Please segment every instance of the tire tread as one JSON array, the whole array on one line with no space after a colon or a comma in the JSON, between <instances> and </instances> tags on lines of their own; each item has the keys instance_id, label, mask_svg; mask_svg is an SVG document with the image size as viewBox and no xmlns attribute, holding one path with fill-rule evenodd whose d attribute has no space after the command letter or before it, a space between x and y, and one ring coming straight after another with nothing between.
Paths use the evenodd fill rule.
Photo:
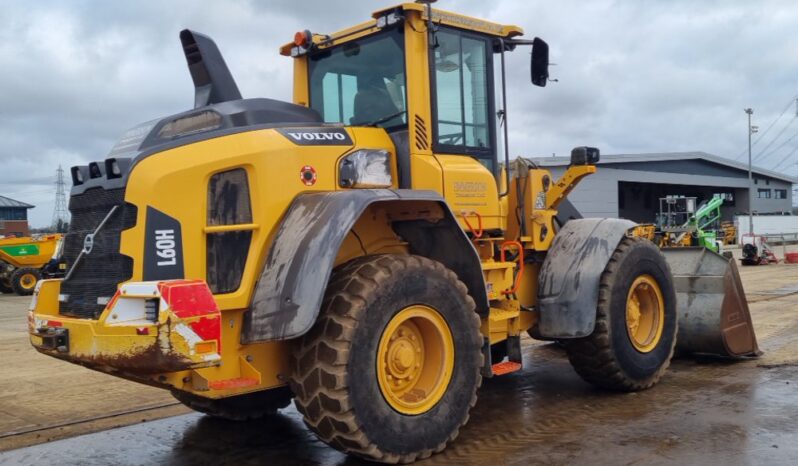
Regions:
<instances>
[{"instance_id":1,"label":"tire tread","mask_svg":"<svg viewBox=\"0 0 798 466\"><path fill-rule=\"evenodd\" d=\"M38 269L26 267L16 269L11 275L10 280L11 287L16 294L22 296L32 295L34 288L28 289L23 288L21 284L21 277L26 274L30 273L36 277L37 281L41 280L41 273Z\"/></svg>"},{"instance_id":2,"label":"tire tread","mask_svg":"<svg viewBox=\"0 0 798 466\"><path fill-rule=\"evenodd\" d=\"M480 322L478 315L474 312L475 304L464 285L453 272L438 262L412 255L377 255L358 258L345 264L335 271L322 304L322 309L314 328L294 344L292 375L290 385L295 394L295 404L309 428L326 443L346 453L386 463L409 463L426 458L444 449L448 443L457 437L459 430L468 420L468 414L446 440L433 448L420 450L401 455L384 451L371 441L360 427L348 394L347 359L355 331L366 309L369 294L377 289L395 273L407 268L432 269L443 274L467 300L469 307L464 314L472 319L474 328L479 328ZM478 352L478 361L474 360L478 388L481 383L482 354ZM474 389L469 404L469 409L475 405L478 391ZM477 331L474 343L482 344ZM322 357L322 351L332 351L326 358Z\"/></svg>"},{"instance_id":3,"label":"tire tread","mask_svg":"<svg viewBox=\"0 0 798 466\"><path fill-rule=\"evenodd\" d=\"M655 245L642 238L625 237L620 243L613 254L600 279L599 298L595 325L593 333L587 337L567 341L565 345L571 365L584 380L594 385L607 389L621 391L637 391L649 388L658 382L669 366L676 345L671 346L669 354L665 362L653 375L641 381L630 378L625 374L613 352L610 333L610 298L619 271L622 258L637 244Z\"/></svg>"}]
</instances>

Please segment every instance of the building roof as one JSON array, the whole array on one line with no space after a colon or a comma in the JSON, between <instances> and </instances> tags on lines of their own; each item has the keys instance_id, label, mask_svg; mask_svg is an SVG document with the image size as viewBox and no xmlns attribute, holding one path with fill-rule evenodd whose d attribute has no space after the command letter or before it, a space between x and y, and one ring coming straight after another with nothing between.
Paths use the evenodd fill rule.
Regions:
<instances>
[{"instance_id":1,"label":"building roof","mask_svg":"<svg viewBox=\"0 0 798 466\"><path fill-rule=\"evenodd\" d=\"M699 151L692 152L651 153L637 154L623 154L601 155L598 165L638 162L656 162L686 160L703 160L737 169L744 171L748 171L748 165L727 158L714 155ZM752 166L752 172L764 176L785 181L794 184L798 184L798 178L794 177L755 166ZM564 166L570 164L570 157L542 157L540 158L531 158L530 160L541 166Z\"/></svg>"},{"instance_id":2,"label":"building roof","mask_svg":"<svg viewBox=\"0 0 798 466\"><path fill-rule=\"evenodd\" d=\"M0 195L0 207L12 207L23 208L27 209L34 208L35 206L12 199L4 196Z\"/></svg>"}]
</instances>

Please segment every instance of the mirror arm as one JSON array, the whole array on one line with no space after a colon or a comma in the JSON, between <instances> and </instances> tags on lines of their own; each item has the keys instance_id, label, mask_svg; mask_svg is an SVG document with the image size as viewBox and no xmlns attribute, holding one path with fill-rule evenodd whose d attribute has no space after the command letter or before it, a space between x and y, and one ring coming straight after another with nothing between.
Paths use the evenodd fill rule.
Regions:
<instances>
[{"instance_id":1,"label":"mirror arm","mask_svg":"<svg viewBox=\"0 0 798 466\"><path fill-rule=\"evenodd\" d=\"M517 39L513 39L511 38L509 39L502 39L502 41L511 46L524 45L530 45L530 46L534 44L534 40Z\"/></svg>"}]
</instances>

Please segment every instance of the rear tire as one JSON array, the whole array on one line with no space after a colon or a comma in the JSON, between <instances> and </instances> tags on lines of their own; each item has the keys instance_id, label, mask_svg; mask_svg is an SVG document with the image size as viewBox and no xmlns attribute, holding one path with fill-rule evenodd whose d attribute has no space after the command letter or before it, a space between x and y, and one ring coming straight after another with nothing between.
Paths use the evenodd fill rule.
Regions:
<instances>
[{"instance_id":1,"label":"rear tire","mask_svg":"<svg viewBox=\"0 0 798 466\"><path fill-rule=\"evenodd\" d=\"M280 409L287 407L291 402L292 394L288 386L224 398L216 399L207 398L183 391L173 390L172 394L176 399L186 406L194 410L215 417L235 421L243 421L255 419L274 414Z\"/></svg>"},{"instance_id":2,"label":"rear tire","mask_svg":"<svg viewBox=\"0 0 798 466\"><path fill-rule=\"evenodd\" d=\"M303 414L305 422L324 442L341 451L370 460L388 463L409 463L441 451L458 435L476 401L483 358L481 350L480 321L475 311L475 303L454 273L437 262L418 256L381 255L358 258L337 269L330 280L321 312L313 328L295 343L291 384L298 410Z\"/></svg>"},{"instance_id":3,"label":"rear tire","mask_svg":"<svg viewBox=\"0 0 798 466\"><path fill-rule=\"evenodd\" d=\"M39 270L31 268L19 268L12 273L10 280L11 286L15 293L21 296L31 295L35 289L36 285L41 278L41 275Z\"/></svg>"},{"instance_id":4,"label":"rear tire","mask_svg":"<svg viewBox=\"0 0 798 466\"><path fill-rule=\"evenodd\" d=\"M587 337L564 341L569 359L573 367L584 380L601 388L624 391L635 391L649 388L657 382L669 366L675 347L677 327L676 298L670 269L663 255L654 244L643 239L626 237L619 244L602 274L595 327L593 333Z\"/></svg>"}]
</instances>

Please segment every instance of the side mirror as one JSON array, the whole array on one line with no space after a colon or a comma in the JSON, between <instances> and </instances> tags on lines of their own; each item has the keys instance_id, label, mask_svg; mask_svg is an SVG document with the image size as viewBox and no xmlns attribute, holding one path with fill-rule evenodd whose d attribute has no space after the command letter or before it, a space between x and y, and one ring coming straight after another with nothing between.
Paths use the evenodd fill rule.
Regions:
<instances>
[{"instance_id":1,"label":"side mirror","mask_svg":"<svg viewBox=\"0 0 798 466\"><path fill-rule=\"evenodd\" d=\"M542 87L546 86L549 76L549 46L545 41L537 37L535 37L533 41L533 46L531 58L531 80L534 85Z\"/></svg>"},{"instance_id":2,"label":"side mirror","mask_svg":"<svg viewBox=\"0 0 798 466\"><path fill-rule=\"evenodd\" d=\"M600 159L600 152L598 148L583 146L572 149L571 156L571 165L594 165L598 163Z\"/></svg>"}]
</instances>

